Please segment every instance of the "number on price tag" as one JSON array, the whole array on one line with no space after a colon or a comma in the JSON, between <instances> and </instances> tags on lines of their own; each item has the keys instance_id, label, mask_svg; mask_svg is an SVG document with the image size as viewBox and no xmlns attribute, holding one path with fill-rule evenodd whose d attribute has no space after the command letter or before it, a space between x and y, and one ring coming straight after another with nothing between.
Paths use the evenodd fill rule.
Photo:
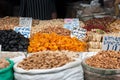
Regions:
<instances>
[{"instance_id":1,"label":"number on price tag","mask_svg":"<svg viewBox=\"0 0 120 80\"><path fill-rule=\"evenodd\" d=\"M108 36L104 36L103 38L102 49L105 50L111 50L120 51L120 37Z\"/></svg>"},{"instance_id":2,"label":"number on price tag","mask_svg":"<svg viewBox=\"0 0 120 80\"><path fill-rule=\"evenodd\" d=\"M32 18L22 17L20 17L20 19L19 26L26 27L31 27L32 25Z\"/></svg>"},{"instance_id":3,"label":"number on price tag","mask_svg":"<svg viewBox=\"0 0 120 80\"><path fill-rule=\"evenodd\" d=\"M19 32L23 35L25 36L23 37L30 38L30 31L31 31L30 27L15 27L14 29L17 33Z\"/></svg>"}]
</instances>

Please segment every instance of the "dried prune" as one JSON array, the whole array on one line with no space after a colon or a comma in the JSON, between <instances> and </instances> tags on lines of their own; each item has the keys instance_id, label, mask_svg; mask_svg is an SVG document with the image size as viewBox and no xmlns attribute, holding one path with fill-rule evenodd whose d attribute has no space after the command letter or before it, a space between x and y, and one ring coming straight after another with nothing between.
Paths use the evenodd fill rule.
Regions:
<instances>
[{"instance_id":1,"label":"dried prune","mask_svg":"<svg viewBox=\"0 0 120 80\"><path fill-rule=\"evenodd\" d=\"M24 36L19 33L14 32L16 31L10 30L0 30L0 45L2 45L2 51L27 51L27 48L29 44L29 39L24 37Z\"/></svg>"}]
</instances>

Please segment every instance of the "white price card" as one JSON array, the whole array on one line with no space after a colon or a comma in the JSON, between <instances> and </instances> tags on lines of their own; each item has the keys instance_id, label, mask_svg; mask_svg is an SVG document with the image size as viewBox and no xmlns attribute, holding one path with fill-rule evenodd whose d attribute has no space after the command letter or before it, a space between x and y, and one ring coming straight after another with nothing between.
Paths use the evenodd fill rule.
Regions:
<instances>
[{"instance_id":1,"label":"white price card","mask_svg":"<svg viewBox=\"0 0 120 80\"><path fill-rule=\"evenodd\" d=\"M79 19L77 18L72 18L74 19L69 18L65 18L67 19L64 19L64 28L66 28L70 30L70 31L75 27L79 27Z\"/></svg>"},{"instance_id":2,"label":"white price card","mask_svg":"<svg viewBox=\"0 0 120 80\"><path fill-rule=\"evenodd\" d=\"M2 50L2 45L0 45L0 53Z\"/></svg>"},{"instance_id":3,"label":"white price card","mask_svg":"<svg viewBox=\"0 0 120 80\"><path fill-rule=\"evenodd\" d=\"M32 25L32 18L24 17L20 17L19 26L26 27L31 27Z\"/></svg>"},{"instance_id":4,"label":"white price card","mask_svg":"<svg viewBox=\"0 0 120 80\"><path fill-rule=\"evenodd\" d=\"M86 37L86 34L87 30L82 28L73 28L73 30L71 32L71 37L77 37L78 39L82 39Z\"/></svg>"},{"instance_id":5,"label":"white price card","mask_svg":"<svg viewBox=\"0 0 120 80\"><path fill-rule=\"evenodd\" d=\"M120 51L120 37L108 36L104 36L103 38L102 49L105 50L109 50Z\"/></svg>"},{"instance_id":6,"label":"white price card","mask_svg":"<svg viewBox=\"0 0 120 80\"><path fill-rule=\"evenodd\" d=\"M19 32L23 35L25 36L23 37L30 38L30 34L31 28L29 27L15 27L14 30L15 31L18 33Z\"/></svg>"}]
</instances>

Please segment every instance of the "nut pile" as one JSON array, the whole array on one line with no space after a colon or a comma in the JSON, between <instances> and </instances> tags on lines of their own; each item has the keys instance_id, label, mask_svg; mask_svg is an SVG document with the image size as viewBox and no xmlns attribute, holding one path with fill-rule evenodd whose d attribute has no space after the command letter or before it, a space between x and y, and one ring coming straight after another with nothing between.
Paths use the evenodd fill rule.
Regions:
<instances>
[{"instance_id":1,"label":"nut pile","mask_svg":"<svg viewBox=\"0 0 120 80\"><path fill-rule=\"evenodd\" d=\"M41 31L39 32L44 33L50 33L54 32L60 35L69 36L70 36L71 31L61 27L47 27Z\"/></svg>"},{"instance_id":2,"label":"nut pile","mask_svg":"<svg viewBox=\"0 0 120 80\"><path fill-rule=\"evenodd\" d=\"M5 68L9 66L9 62L5 59L0 59L0 69L1 69Z\"/></svg>"},{"instance_id":3,"label":"nut pile","mask_svg":"<svg viewBox=\"0 0 120 80\"><path fill-rule=\"evenodd\" d=\"M55 33L49 33L51 34L45 33L37 33L33 35L30 39L29 46L28 47L28 51L29 53L42 51L45 50L53 50L51 51L60 50L67 50L77 52L86 51L87 49L87 44L85 42L81 41L78 39L74 37L72 38L69 36L62 36Z\"/></svg>"},{"instance_id":4,"label":"nut pile","mask_svg":"<svg viewBox=\"0 0 120 80\"><path fill-rule=\"evenodd\" d=\"M1 18L0 21L0 30L5 30L14 29L14 27L19 25L19 18L17 17L3 17L5 18Z\"/></svg>"},{"instance_id":5,"label":"nut pile","mask_svg":"<svg viewBox=\"0 0 120 80\"><path fill-rule=\"evenodd\" d=\"M25 38L24 36L19 33L14 32L16 31L10 30L0 30L0 45L2 45L2 51L27 51L28 46L29 42L29 39Z\"/></svg>"},{"instance_id":6,"label":"nut pile","mask_svg":"<svg viewBox=\"0 0 120 80\"><path fill-rule=\"evenodd\" d=\"M41 53L39 54L46 53L57 53L61 54L61 53L65 54L69 57L74 58L78 58L79 56L79 52L75 52L66 50L60 50L62 51L57 50L55 51L46 50L42 51L33 53L29 53L29 55L36 54Z\"/></svg>"},{"instance_id":7,"label":"nut pile","mask_svg":"<svg viewBox=\"0 0 120 80\"><path fill-rule=\"evenodd\" d=\"M98 55L93 56L90 58L88 58L85 62L90 66L98 68L111 69L120 69L120 52L114 51L109 51L111 50L107 51L102 51L97 54Z\"/></svg>"},{"instance_id":8,"label":"nut pile","mask_svg":"<svg viewBox=\"0 0 120 80\"><path fill-rule=\"evenodd\" d=\"M43 30L46 28L51 27L63 27L64 23L64 20L62 19L54 19L50 20L41 20L38 22L40 23L35 26L32 26L31 33L32 34L34 34Z\"/></svg>"},{"instance_id":9,"label":"nut pile","mask_svg":"<svg viewBox=\"0 0 120 80\"><path fill-rule=\"evenodd\" d=\"M47 53L38 54L34 54L30 56L27 58L26 58L16 66L26 70L37 69L48 69L60 67L70 62L75 61L66 55L61 53L62 54L56 53L49 53L45 52Z\"/></svg>"},{"instance_id":10,"label":"nut pile","mask_svg":"<svg viewBox=\"0 0 120 80\"><path fill-rule=\"evenodd\" d=\"M120 20L119 19L110 24L109 30L112 32L120 32Z\"/></svg>"},{"instance_id":11,"label":"nut pile","mask_svg":"<svg viewBox=\"0 0 120 80\"><path fill-rule=\"evenodd\" d=\"M9 16L2 18L0 20L0 30L5 30L14 29L15 26L19 26L19 17L7 17ZM39 20L37 20L33 19L32 24L33 27L39 24Z\"/></svg>"}]
</instances>

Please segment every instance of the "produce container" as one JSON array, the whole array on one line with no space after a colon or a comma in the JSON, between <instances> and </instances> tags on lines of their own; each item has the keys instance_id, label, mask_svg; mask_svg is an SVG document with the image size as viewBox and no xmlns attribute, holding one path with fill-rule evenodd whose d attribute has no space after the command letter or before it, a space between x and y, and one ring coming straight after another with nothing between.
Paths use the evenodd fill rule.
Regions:
<instances>
[{"instance_id":1,"label":"produce container","mask_svg":"<svg viewBox=\"0 0 120 80\"><path fill-rule=\"evenodd\" d=\"M0 80L14 80L14 78L13 69L12 69L14 64L13 61L9 60L8 60L10 64L7 68L0 69Z\"/></svg>"},{"instance_id":2,"label":"produce container","mask_svg":"<svg viewBox=\"0 0 120 80\"><path fill-rule=\"evenodd\" d=\"M86 64L85 61L85 59L82 63L82 65L84 73L84 80L120 80L120 69L108 69L98 68L92 67Z\"/></svg>"},{"instance_id":3,"label":"produce container","mask_svg":"<svg viewBox=\"0 0 120 80\"><path fill-rule=\"evenodd\" d=\"M44 54L36 53L38 54L34 54L29 56L22 61L18 63L17 62L14 66L14 72L15 80L83 80L83 72L81 64L81 60L77 59L75 59L68 57L64 54L54 53L55 54L51 53L42 53Z\"/></svg>"}]
</instances>

